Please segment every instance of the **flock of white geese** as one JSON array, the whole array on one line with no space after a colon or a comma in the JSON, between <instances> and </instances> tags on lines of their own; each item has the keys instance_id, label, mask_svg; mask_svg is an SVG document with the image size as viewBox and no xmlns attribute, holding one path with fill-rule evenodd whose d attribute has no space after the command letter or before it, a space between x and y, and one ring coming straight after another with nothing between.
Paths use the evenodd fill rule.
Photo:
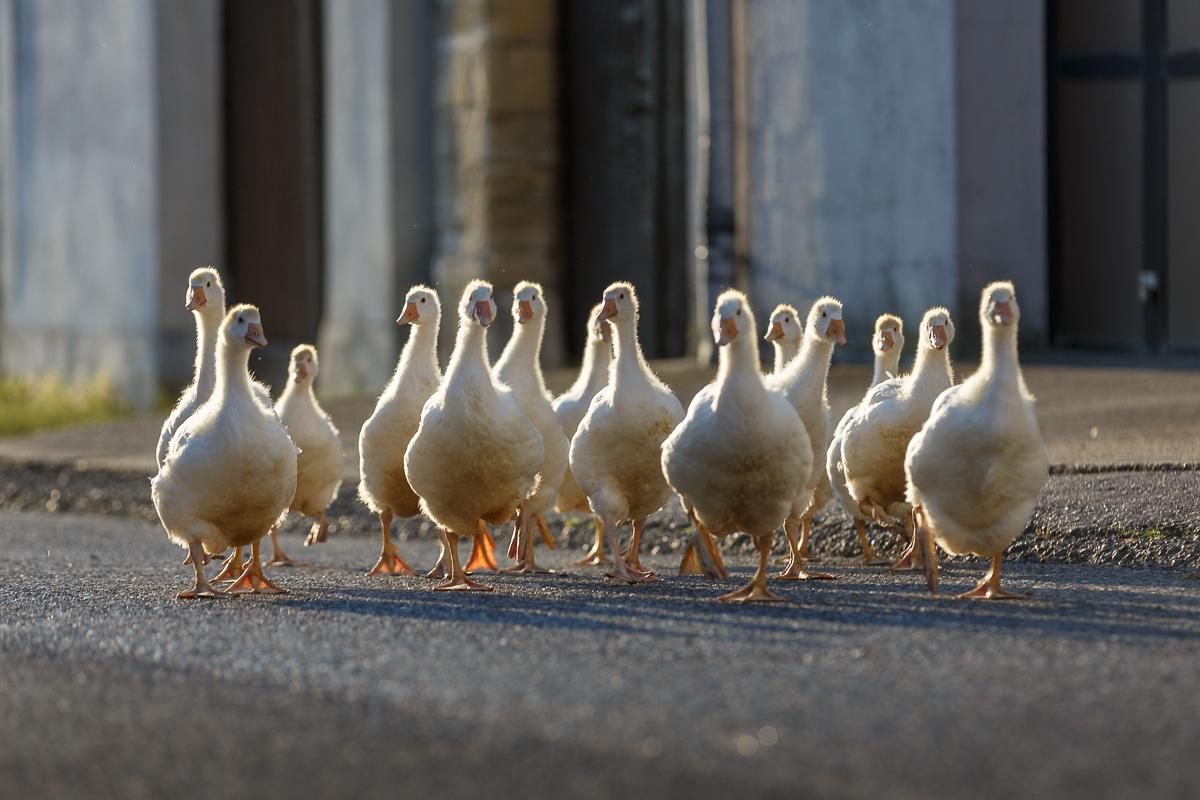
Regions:
<instances>
[{"instance_id":1,"label":"flock of white geese","mask_svg":"<svg viewBox=\"0 0 1200 800\"><path fill-rule=\"evenodd\" d=\"M977 372L956 385L948 351L956 331L946 308L931 308L921 320L915 363L906 375L899 372L904 323L894 315L879 316L873 332L874 378L863 399L834 424L825 388L833 350L846 342L841 302L828 296L815 302L805 320L788 304L775 308L765 336L775 347L774 369L763 374L755 319L746 295L731 289L718 297L711 322L720 362L716 378L696 395L687 411L647 364L638 341L638 298L631 283L612 283L589 318L584 359L578 381L557 399L547 392L539 360L548 306L539 284L524 281L514 288L514 331L496 364L489 363L485 335L498 314L491 283L475 279L458 301L456 346L443 374L437 361L440 298L426 285L410 288L398 324L412 327L394 374L360 433L360 499L379 519L383 548L370 574L414 574L390 536L393 519L425 515L438 528L443 554L431 571L436 590L491 590L469 574L498 568L489 526L515 521L505 571L536 572L534 539L549 538L546 513L589 512L596 519L596 540L581 564L612 564L606 577L634 585L657 577L639 561L639 542L648 517L678 496L695 530L679 572L728 577L716 540L740 531L753 539L759 567L747 586L717 598L729 602L780 601L768 587L768 561L776 530L783 527L791 553L779 579L829 578L805 568L812 515L832 498L854 520L866 564L883 564L866 533L870 522L907 536L908 547L894 569L923 569L931 592L938 584L937 545L953 554L972 553L991 558L991 569L966 598L1014 598L999 584L1002 554L1027 525L1048 472L1047 455L1016 353L1019 308L1012 283L991 283L981 297L982 358ZM282 590L264 575L259 541L270 534L276 563L288 563L274 535L291 511L316 518L305 545L326 540L326 512L341 484L342 454L336 430L313 394L319 356L311 344L294 348L288 385L276 403L248 371L250 352L267 344L258 307L240 304L227 311L218 271L202 267L191 274L186 301L198 328L195 378L162 428L151 496L169 538L188 550L196 584L179 599ZM232 550L211 582L204 570L211 557ZM466 564L457 551L462 536L474 542ZM629 546L621 548L620 525L632 527Z\"/></svg>"}]
</instances>

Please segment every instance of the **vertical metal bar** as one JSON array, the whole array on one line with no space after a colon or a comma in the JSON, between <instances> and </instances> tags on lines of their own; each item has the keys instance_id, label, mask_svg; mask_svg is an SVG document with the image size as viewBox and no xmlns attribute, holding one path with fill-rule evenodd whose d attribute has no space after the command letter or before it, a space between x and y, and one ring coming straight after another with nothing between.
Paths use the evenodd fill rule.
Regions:
<instances>
[{"instance_id":1,"label":"vertical metal bar","mask_svg":"<svg viewBox=\"0 0 1200 800\"><path fill-rule=\"evenodd\" d=\"M1164 67L1165 31L1165 15L1164 0L1144 0L1143 11L1143 90L1144 114L1143 137L1144 170L1143 179L1143 230L1144 256L1143 269L1158 275L1158 290L1152 293L1150 301L1143 305L1143 322L1148 350L1161 350L1166 344L1166 307L1165 298L1167 274L1165 261L1166 223L1166 204L1165 155L1166 147L1166 85Z\"/></svg>"},{"instance_id":2,"label":"vertical metal bar","mask_svg":"<svg viewBox=\"0 0 1200 800\"><path fill-rule=\"evenodd\" d=\"M743 289L748 289L751 266L751 214L749 139L749 115L746 7L746 0L731 0L731 52L734 120L733 131L734 163L734 255L735 285Z\"/></svg>"}]
</instances>

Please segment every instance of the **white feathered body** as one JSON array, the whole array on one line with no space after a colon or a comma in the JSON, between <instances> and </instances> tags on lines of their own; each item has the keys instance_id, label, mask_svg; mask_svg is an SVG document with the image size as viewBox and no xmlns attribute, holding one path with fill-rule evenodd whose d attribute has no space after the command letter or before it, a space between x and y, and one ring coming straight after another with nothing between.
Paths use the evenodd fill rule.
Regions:
<instances>
[{"instance_id":1,"label":"white feathered body","mask_svg":"<svg viewBox=\"0 0 1200 800\"><path fill-rule=\"evenodd\" d=\"M533 516L544 515L553 509L568 468L569 442L560 425L539 373L532 365L521 363L518 359L506 360L502 358L495 367L494 374L499 381L508 387L540 434L543 447L543 459L540 471L537 491L524 502L524 509Z\"/></svg>"},{"instance_id":2,"label":"white feathered body","mask_svg":"<svg viewBox=\"0 0 1200 800\"><path fill-rule=\"evenodd\" d=\"M597 342L589 340L580 377L573 386L553 401L553 409L559 425L569 444L586 414L594 397L606 383L609 347L606 341ZM569 465L559 490L555 507L560 513L585 512L589 510L587 496L579 486Z\"/></svg>"},{"instance_id":3,"label":"white feathered body","mask_svg":"<svg viewBox=\"0 0 1200 800\"><path fill-rule=\"evenodd\" d=\"M712 533L721 537L737 531L766 536L782 525L810 480L814 457L807 433L792 405L780 394L768 391L755 371L707 386L693 400L684 419L663 446L662 469L672 487Z\"/></svg>"},{"instance_id":4,"label":"white feathered body","mask_svg":"<svg viewBox=\"0 0 1200 800\"><path fill-rule=\"evenodd\" d=\"M920 361L911 375L884 381L871 389L844 428L841 453L847 488L855 507L868 500L887 510L896 504L904 505L906 490L904 459L909 442L925 422L938 395L953 383L949 363L936 356L924 356L933 360L923 365ZM898 507L888 513L902 515L906 509Z\"/></svg>"},{"instance_id":5,"label":"white feathered body","mask_svg":"<svg viewBox=\"0 0 1200 800\"><path fill-rule=\"evenodd\" d=\"M765 379L768 388L784 397L792 406L804 426L810 445L810 462L813 454L825 452L832 433L832 412L827 397L827 379L833 344L806 338L799 353L778 372L773 373ZM795 513L801 515L824 504L829 498L829 484L824 469L811 469L806 483L798 494Z\"/></svg>"},{"instance_id":6,"label":"white feathered body","mask_svg":"<svg viewBox=\"0 0 1200 800\"><path fill-rule=\"evenodd\" d=\"M1028 393L1017 370L980 370L965 382L940 394L926 423L907 448L906 464L909 502L923 507L925 519L937 542L949 552L993 556L1004 551L1026 526L1048 475L1049 459L1036 417L1034 398Z\"/></svg>"},{"instance_id":7,"label":"white feathered body","mask_svg":"<svg viewBox=\"0 0 1200 800\"><path fill-rule=\"evenodd\" d=\"M670 498L671 490L662 472L661 461L663 443L683 417L682 405L668 388L647 372L639 357L631 355L612 365L617 377L596 394L571 443L569 467L595 514L618 521L643 519L661 508Z\"/></svg>"},{"instance_id":8,"label":"white feathered body","mask_svg":"<svg viewBox=\"0 0 1200 800\"><path fill-rule=\"evenodd\" d=\"M313 395L311 382L300 386L292 381L284 391L276 407L276 414L299 450L297 488L289 509L307 516L314 516L326 510L336 497L341 484L343 465L343 452L336 427Z\"/></svg>"},{"instance_id":9,"label":"white feathered body","mask_svg":"<svg viewBox=\"0 0 1200 800\"><path fill-rule=\"evenodd\" d=\"M373 513L389 512L398 517L412 517L420 514L420 498L410 485L405 468L405 452L421 421L422 409L441 383L441 375L436 358L436 327L418 326L412 333L391 380L380 396L374 411L361 428L359 439L360 470L359 497Z\"/></svg>"},{"instance_id":10,"label":"white feathered body","mask_svg":"<svg viewBox=\"0 0 1200 800\"><path fill-rule=\"evenodd\" d=\"M248 388L244 391L215 394L178 428L164 464L152 482L152 500L171 539L183 546L199 541L208 553L217 554L228 548L249 545L269 531L286 513L297 487L297 449L274 415L265 409Z\"/></svg>"},{"instance_id":11,"label":"white feathered body","mask_svg":"<svg viewBox=\"0 0 1200 800\"><path fill-rule=\"evenodd\" d=\"M846 432L851 420L862 404L861 400L859 405L853 406L844 413L835 429L826 452L826 478L829 483L831 495L845 512L854 519L868 521L855 502L849 490L842 461L842 448ZM883 357L876 353L876 363L872 381L867 391L867 397L873 388L896 372L899 358L899 349L888 352L886 364Z\"/></svg>"},{"instance_id":12,"label":"white feathered body","mask_svg":"<svg viewBox=\"0 0 1200 800\"><path fill-rule=\"evenodd\" d=\"M403 461L410 485L421 498L421 510L438 525L463 537L476 534L479 521L495 524L506 522L535 490L543 459L542 437L509 388L494 381L482 353L482 330L470 331L465 342L462 334L442 385L425 404L418 428L409 444Z\"/></svg>"}]
</instances>

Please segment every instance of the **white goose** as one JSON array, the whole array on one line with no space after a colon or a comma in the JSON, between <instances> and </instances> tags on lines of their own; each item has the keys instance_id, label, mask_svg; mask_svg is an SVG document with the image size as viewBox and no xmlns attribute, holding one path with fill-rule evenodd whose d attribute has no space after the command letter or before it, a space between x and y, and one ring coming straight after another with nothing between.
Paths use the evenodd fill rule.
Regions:
<instances>
[{"instance_id":1,"label":"white goose","mask_svg":"<svg viewBox=\"0 0 1200 800\"><path fill-rule=\"evenodd\" d=\"M408 518L420 514L420 499L410 485L405 472L404 453L419 425L423 407L441 383L441 373L437 358L437 348L441 309L437 293L427 286L415 285L407 293L403 311L396 324L411 326L411 332L402 350L393 376L381 394L372 415L365 421L359 436L360 473L359 498L379 518L382 544L379 558L368 574L416 574L401 557L391 535L391 525L395 517Z\"/></svg>"},{"instance_id":2,"label":"white goose","mask_svg":"<svg viewBox=\"0 0 1200 800\"><path fill-rule=\"evenodd\" d=\"M846 411L835 430L826 455L826 471L833 495L846 514L852 518L863 550L863 561L865 565L887 565L889 561L877 555L866 533L867 518L855 503L847 487L841 459L842 444L846 427L858 407L853 406ZM903 323L899 317L885 313L876 320L872 344L874 355L874 371L868 391L883 381L899 374L899 360L904 346Z\"/></svg>"},{"instance_id":3,"label":"white goose","mask_svg":"<svg viewBox=\"0 0 1200 800\"><path fill-rule=\"evenodd\" d=\"M785 303L776 306L769 319L768 330L763 339L772 342L774 357L772 374L778 374L799 352L804 332L800 316L795 307Z\"/></svg>"},{"instance_id":4,"label":"white goose","mask_svg":"<svg viewBox=\"0 0 1200 800\"><path fill-rule=\"evenodd\" d=\"M511 572L545 572L535 564L533 525L537 525L549 541L548 527L544 515L553 508L568 467L569 441L560 426L546 388L540 361L540 355L547 315L544 291L538 283L522 281L514 288L513 316L516 323L512 334L493 370L494 375L512 390L527 415L537 428L542 438L544 454L537 491L524 502L520 519L525 524L514 530L509 556L518 560L516 566L504 570Z\"/></svg>"},{"instance_id":5,"label":"white goose","mask_svg":"<svg viewBox=\"0 0 1200 800\"><path fill-rule=\"evenodd\" d=\"M176 431L163 465L152 483L152 498L163 525L172 540L189 549L196 575L195 587L178 597L220 596L203 576L204 555L249 545L253 548L250 562L228 590L232 592L282 591L262 575L259 541L284 515L295 493L297 477L297 449L274 415L263 408L255 397L247 367L251 349L266 346L258 308L243 304L231 309L220 330L215 387L211 397Z\"/></svg>"},{"instance_id":6,"label":"white goose","mask_svg":"<svg viewBox=\"0 0 1200 800\"><path fill-rule=\"evenodd\" d=\"M157 464L161 468L175 431L210 397L216 382L216 355L218 331L225 317L225 294L221 278L214 267L201 267L190 274L185 308L194 315L196 331L196 350L193 381L182 393L176 405L162 427L156 451ZM260 403L270 409L273 405L269 391L260 383L252 382L252 390Z\"/></svg>"},{"instance_id":7,"label":"white goose","mask_svg":"<svg viewBox=\"0 0 1200 800\"><path fill-rule=\"evenodd\" d=\"M574 436L594 397L606 384L612 356L611 341L611 324L606 320L595 321L602 309L602 303L592 308L587 321L584 352L579 376L573 385L553 401L554 412L563 431L569 440ZM591 513L587 497L578 485L569 467L558 493L555 509L562 514L577 512ZM597 518L595 524L595 538L592 548L577 564L584 566L597 566L605 561L604 531Z\"/></svg>"},{"instance_id":8,"label":"white goose","mask_svg":"<svg viewBox=\"0 0 1200 800\"><path fill-rule=\"evenodd\" d=\"M754 317L744 294L730 289L719 296L712 321L713 335L720 349L718 377L694 397L685 418L663 445L662 470L684 504L711 535L723 537L739 530L752 536L759 553L758 569L748 586L717 599L732 602L781 601L767 587L767 563L775 530L794 511L796 500L808 485L813 465L812 450L803 424L787 399L766 387L759 365Z\"/></svg>"},{"instance_id":9,"label":"white goose","mask_svg":"<svg viewBox=\"0 0 1200 800\"><path fill-rule=\"evenodd\" d=\"M319 373L319 358L315 345L302 344L295 347L291 352L292 369L289 381L276 405L276 414L299 450L297 488L289 509L302 515L317 518L304 542L306 547L326 540L328 527L326 510L336 497L342 481L343 453L337 429L314 395L313 384ZM270 532L274 555L268 564L291 563L278 547L277 531L274 527Z\"/></svg>"},{"instance_id":10,"label":"white goose","mask_svg":"<svg viewBox=\"0 0 1200 800\"><path fill-rule=\"evenodd\" d=\"M963 383L940 394L925 425L909 444L905 464L909 501L913 507L913 522L924 542L926 571L931 590L937 587L936 557L932 539L953 554L972 553L992 558L990 570L975 588L959 596L964 598L1001 599L1023 597L1000 588L1000 572L1004 551L1026 527L1048 475L1049 461L1036 416L1035 400L1025 385L1018 357L1017 333L1020 313L1013 284L1004 281L991 284L982 291L980 314L983 342L981 367Z\"/></svg>"},{"instance_id":11,"label":"white goose","mask_svg":"<svg viewBox=\"0 0 1200 800\"><path fill-rule=\"evenodd\" d=\"M911 510L905 501L904 455L910 440L925 422L937 397L954 383L948 348L954 337L954 326L946 309L938 307L927 311L922 320L915 364L911 374L882 382L869 392L845 426L841 456L847 488L855 504L864 515L887 527L910 534L909 547L893 569L913 569L920 563L921 551L915 547L915 531L910 529Z\"/></svg>"},{"instance_id":12,"label":"white goose","mask_svg":"<svg viewBox=\"0 0 1200 800\"><path fill-rule=\"evenodd\" d=\"M806 428L814 453L825 453L833 428L832 413L827 397L827 378L835 345L845 346L846 342L842 303L831 296L817 299L810 310L800 351L779 373L772 374L767 380L767 386L788 398ZM803 492L806 501L800 514L790 516L784 525L790 552L788 564L778 577L793 580L830 579L834 576L805 570L803 560L814 514L828 499L830 492L825 470L813 469Z\"/></svg>"},{"instance_id":13,"label":"white goose","mask_svg":"<svg viewBox=\"0 0 1200 800\"><path fill-rule=\"evenodd\" d=\"M670 389L656 377L645 360L637 338L638 302L633 285L621 282L607 287L597 321L608 320L612 324L615 356L610 366L608 384L597 393L573 437L570 450L570 467L580 488L587 495L591 509L600 518L612 556L613 568L610 577L634 584L654 576L641 567L638 555L640 539L647 517L664 506L671 494L660 465L662 443L683 417L683 408ZM633 533L627 555L620 552L617 524L626 520L632 521Z\"/></svg>"},{"instance_id":14,"label":"white goose","mask_svg":"<svg viewBox=\"0 0 1200 800\"><path fill-rule=\"evenodd\" d=\"M435 587L439 590L491 590L467 577L457 555L457 537L477 537L483 524L508 522L535 490L544 455L541 436L509 388L493 377L486 353L486 329L496 317L491 283L477 279L466 286L459 308L459 328L455 348L441 385L425 404L418 428L405 453L405 475L420 498L422 511L437 524L449 557L449 579Z\"/></svg>"}]
</instances>

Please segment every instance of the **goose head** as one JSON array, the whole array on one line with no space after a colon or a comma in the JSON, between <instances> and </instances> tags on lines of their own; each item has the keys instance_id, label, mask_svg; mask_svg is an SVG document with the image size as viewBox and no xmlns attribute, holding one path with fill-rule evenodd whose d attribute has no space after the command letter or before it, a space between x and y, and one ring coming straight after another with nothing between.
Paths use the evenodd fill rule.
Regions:
<instances>
[{"instance_id":1,"label":"goose head","mask_svg":"<svg viewBox=\"0 0 1200 800\"><path fill-rule=\"evenodd\" d=\"M398 325L417 325L437 322L440 315L440 301L436 292L432 288L422 285L416 285L410 288L405 298L405 309L396 321Z\"/></svg>"},{"instance_id":2,"label":"goose head","mask_svg":"<svg viewBox=\"0 0 1200 800\"><path fill-rule=\"evenodd\" d=\"M768 323L768 330L763 339L770 341L779 341L780 343L797 342L803 337L803 329L800 322L800 316L795 308L788 304L780 304L773 310Z\"/></svg>"},{"instance_id":3,"label":"goose head","mask_svg":"<svg viewBox=\"0 0 1200 800\"><path fill-rule=\"evenodd\" d=\"M872 342L872 348L875 355L881 357L890 352L899 353L904 347L903 325L902 320L897 316L889 314L883 314L875 321L875 330Z\"/></svg>"},{"instance_id":4,"label":"goose head","mask_svg":"<svg viewBox=\"0 0 1200 800\"><path fill-rule=\"evenodd\" d=\"M493 298L493 286L489 281L477 279L470 282L464 290L460 306L460 313L464 323L476 323L483 328L490 326L496 317L497 306Z\"/></svg>"},{"instance_id":5,"label":"goose head","mask_svg":"<svg viewBox=\"0 0 1200 800\"><path fill-rule=\"evenodd\" d=\"M601 309L595 318L597 321L614 320L623 322L629 320L636 320L638 312L638 302L633 284L623 282L612 283L605 291Z\"/></svg>"},{"instance_id":6,"label":"goose head","mask_svg":"<svg viewBox=\"0 0 1200 800\"><path fill-rule=\"evenodd\" d=\"M989 328L1004 328L1016 325L1019 320L1020 312L1014 285L1007 281L998 281L990 284L983 290L982 294L980 312L981 323L985 330Z\"/></svg>"},{"instance_id":7,"label":"goose head","mask_svg":"<svg viewBox=\"0 0 1200 800\"><path fill-rule=\"evenodd\" d=\"M920 345L921 349L942 350L948 348L954 338L955 329L948 310L943 307L935 307L930 309L925 313L920 328Z\"/></svg>"},{"instance_id":8,"label":"goose head","mask_svg":"<svg viewBox=\"0 0 1200 800\"><path fill-rule=\"evenodd\" d=\"M522 281L514 288L514 295L512 311L514 320L519 324L523 325L535 320L540 321L544 319L546 314L546 307L543 290L540 284L534 282Z\"/></svg>"},{"instance_id":9,"label":"goose head","mask_svg":"<svg viewBox=\"0 0 1200 800\"><path fill-rule=\"evenodd\" d=\"M295 347L291 352L292 378L297 385L307 385L312 383L319 373L319 362L316 347L310 344L302 344Z\"/></svg>"},{"instance_id":10,"label":"goose head","mask_svg":"<svg viewBox=\"0 0 1200 800\"><path fill-rule=\"evenodd\" d=\"M235 348L256 348L266 347L268 343L263 330L259 308L248 304L241 304L229 310L222 326L222 336L227 344Z\"/></svg>"},{"instance_id":11,"label":"goose head","mask_svg":"<svg viewBox=\"0 0 1200 800\"><path fill-rule=\"evenodd\" d=\"M712 320L712 329L715 342L719 346L726 346L740 337L747 335L754 336L755 323L746 296L740 291L730 289L722 293L717 299Z\"/></svg>"},{"instance_id":12,"label":"goose head","mask_svg":"<svg viewBox=\"0 0 1200 800\"><path fill-rule=\"evenodd\" d=\"M589 327L590 339L595 342L611 342L612 333L611 330L611 323L606 319L599 319L603 307L603 303L598 303L591 310L589 317L590 323Z\"/></svg>"},{"instance_id":13,"label":"goose head","mask_svg":"<svg viewBox=\"0 0 1200 800\"><path fill-rule=\"evenodd\" d=\"M214 267L200 267L190 274L185 307L189 311L203 315L219 315L223 312L225 304L225 294L223 285L219 275Z\"/></svg>"},{"instance_id":14,"label":"goose head","mask_svg":"<svg viewBox=\"0 0 1200 800\"><path fill-rule=\"evenodd\" d=\"M808 318L806 328L809 337L822 342L835 342L841 346L847 345L843 315L843 307L841 302L831 297L826 296L816 301L811 308Z\"/></svg>"}]
</instances>

